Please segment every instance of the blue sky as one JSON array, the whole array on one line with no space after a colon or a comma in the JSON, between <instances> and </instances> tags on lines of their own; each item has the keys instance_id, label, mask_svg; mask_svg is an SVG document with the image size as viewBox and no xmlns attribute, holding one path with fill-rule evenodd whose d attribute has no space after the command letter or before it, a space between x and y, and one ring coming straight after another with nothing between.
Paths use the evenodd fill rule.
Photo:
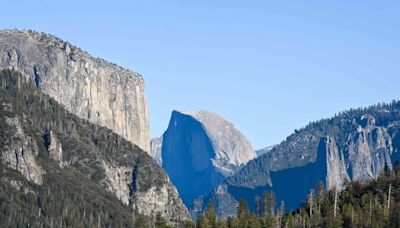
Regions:
<instances>
[{"instance_id":1,"label":"blue sky","mask_svg":"<svg viewBox=\"0 0 400 228\"><path fill-rule=\"evenodd\" d=\"M150 111L152 136L159 136L166 130L172 109L191 110L204 109L221 114L236 125L249 139L257 149L280 142L296 129L303 127L308 123L352 107L358 107L399 98L400 72L400 1L350 1L346 0L324 1L282 1L188 0L98 1L0 0L0 28L32 29L53 34L76 45L92 54L141 73L146 81L146 90Z\"/></svg>"}]
</instances>

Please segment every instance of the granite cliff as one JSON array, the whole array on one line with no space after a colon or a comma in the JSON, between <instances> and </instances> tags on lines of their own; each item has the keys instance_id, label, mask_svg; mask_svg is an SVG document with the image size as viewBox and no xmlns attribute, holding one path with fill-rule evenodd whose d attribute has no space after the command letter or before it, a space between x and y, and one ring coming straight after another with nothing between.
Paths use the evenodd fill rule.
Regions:
<instances>
[{"instance_id":1,"label":"granite cliff","mask_svg":"<svg viewBox=\"0 0 400 228\"><path fill-rule=\"evenodd\" d=\"M86 119L93 123L109 128L129 141L137 145L147 152L150 148L149 133L149 125L148 110L144 91L145 87L143 78L138 74L105 61L94 57L76 47L53 36L29 31L9 30L0 30L0 69L13 69L34 80L37 87L41 88L42 92L52 97L69 111L81 118Z\"/></svg>"},{"instance_id":2,"label":"granite cliff","mask_svg":"<svg viewBox=\"0 0 400 228\"><path fill-rule=\"evenodd\" d=\"M185 205L191 205L197 197L208 194L214 187L227 177L233 174L239 170L241 166L256 156L253 148L247 139L230 123L220 116L211 112L202 111L191 113L187 112L173 111L167 131L163 134L161 151L162 157L162 165L170 177L182 198Z\"/></svg>"},{"instance_id":3,"label":"granite cliff","mask_svg":"<svg viewBox=\"0 0 400 228\"><path fill-rule=\"evenodd\" d=\"M211 199L215 201L218 213L222 216L228 216L235 213L234 209L240 199L245 199L254 210L254 200L256 196L261 196L264 191L272 191L276 193L277 202L284 201L287 209L292 210L298 208L309 193L321 180L328 189L343 187L346 180L362 181L376 178L385 169L391 170L394 164L399 160L400 152L400 102L394 101L390 104L380 104L366 108L354 109L341 113L330 119L324 119L310 124L306 127L296 131L280 144L276 146L270 151L246 164L242 169L215 188L213 192L206 197L203 204L196 205L195 211L201 211Z\"/></svg>"}]
</instances>

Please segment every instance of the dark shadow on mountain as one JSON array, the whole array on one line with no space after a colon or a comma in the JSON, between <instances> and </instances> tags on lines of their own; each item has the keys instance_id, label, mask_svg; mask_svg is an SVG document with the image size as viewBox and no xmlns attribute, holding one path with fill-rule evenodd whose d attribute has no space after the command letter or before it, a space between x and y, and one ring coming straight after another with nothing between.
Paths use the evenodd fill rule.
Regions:
<instances>
[{"instance_id":1,"label":"dark shadow on mountain","mask_svg":"<svg viewBox=\"0 0 400 228\"><path fill-rule=\"evenodd\" d=\"M246 188L233 186L229 186L228 191L238 200L242 199L246 200L250 208L253 210L255 209L255 200L256 196L262 197L264 191L273 191L276 195L276 199L277 205L284 201L286 209L289 211L297 209L300 205L307 197L311 189L314 189L321 180L325 184L326 180L325 179L327 173L326 158L326 146L324 138L321 138L318 148L317 161L302 167L296 167L270 173L273 185L272 187L268 185L255 188Z\"/></svg>"}]
</instances>

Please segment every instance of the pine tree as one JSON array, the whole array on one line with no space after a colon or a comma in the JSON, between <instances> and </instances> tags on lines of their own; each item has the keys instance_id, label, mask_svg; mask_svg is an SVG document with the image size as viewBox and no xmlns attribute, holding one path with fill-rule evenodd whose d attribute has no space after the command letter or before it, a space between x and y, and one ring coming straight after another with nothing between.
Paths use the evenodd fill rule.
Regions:
<instances>
[{"instance_id":1,"label":"pine tree","mask_svg":"<svg viewBox=\"0 0 400 228\"><path fill-rule=\"evenodd\" d=\"M274 193L272 192L265 192L263 193L264 197L263 201L264 211L264 217L266 224L267 227L275 227L276 225L275 210L276 202L276 198Z\"/></svg>"},{"instance_id":2,"label":"pine tree","mask_svg":"<svg viewBox=\"0 0 400 228\"><path fill-rule=\"evenodd\" d=\"M145 228L148 227L146 217L140 214L137 214L135 220L135 227L141 227Z\"/></svg>"},{"instance_id":3,"label":"pine tree","mask_svg":"<svg viewBox=\"0 0 400 228\"><path fill-rule=\"evenodd\" d=\"M246 201L242 199L243 200L240 200L238 205L237 208L237 217L239 217L246 216L248 212L248 208L247 203Z\"/></svg>"},{"instance_id":4,"label":"pine tree","mask_svg":"<svg viewBox=\"0 0 400 228\"><path fill-rule=\"evenodd\" d=\"M241 200L240 199L239 204L237 207L237 212L238 226L241 227L247 227L247 222L249 211L247 204L245 200Z\"/></svg>"},{"instance_id":5,"label":"pine tree","mask_svg":"<svg viewBox=\"0 0 400 228\"><path fill-rule=\"evenodd\" d=\"M199 214L197 220L197 228L212 228L211 225L207 219L203 214Z\"/></svg>"},{"instance_id":6,"label":"pine tree","mask_svg":"<svg viewBox=\"0 0 400 228\"><path fill-rule=\"evenodd\" d=\"M215 205L213 201L210 201L208 207L205 212L205 217L208 221L210 225L212 228L216 228L217 226L217 218L215 209Z\"/></svg>"},{"instance_id":7,"label":"pine tree","mask_svg":"<svg viewBox=\"0 0 400 228\"><path fill-rule=\"evenodd\" d=\"M278 217L277 226L278 228L282 227L283 222L285 218L285 205L284 201L282 201L280 206L278 210L277 217Z\"/></svg>"},{"instance_id":8,"label":"pine tree","mask_svg":"<svg viewBox=\"0 0 400 228\"><path fill-rule=\"evenodd\" d=\"M166 221L162 215L161 213L157 213L156 217L155 226L157 228L165 228L169 227Z\"/></svg>"}]
</instances>

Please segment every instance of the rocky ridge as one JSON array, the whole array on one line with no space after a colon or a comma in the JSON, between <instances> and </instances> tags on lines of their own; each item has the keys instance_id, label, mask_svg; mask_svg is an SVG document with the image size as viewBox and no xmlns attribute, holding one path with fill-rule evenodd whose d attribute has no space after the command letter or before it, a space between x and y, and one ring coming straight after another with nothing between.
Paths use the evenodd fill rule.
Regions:
<instances>
[{"instance_id":1,"label":"rocky ridge","mask_svg":"<svg viewBox=\"0 0 400 228\"><path fill-rule=\"evenodd\" d=\"M256 153L257 157L258 157L271 151L276 145L272 145L274 146L269 146L259 150L256 150Z\"/></svg>"},{"instance_id":2,"label":"rocky ridge","mask_svg":"<svg viewBox=\"0 0 400 228\"><path fill-rule=\"evenodd\" d=\"M249 205L254 208L254 198L261 195L264 191L275 191L277 198L277 202L285 201L285 205L289 210L297 208L309 193L309 190L315 187L320 180L328 189L337 188L341 189L347 180L360 181L374 179L385 169L392 169L394 163L400 159L400 102L394 101L390 104L381 104L361 109L354 109L339 114L332 118L314 122L290 135L285 141L275 147L269 152L248 163L238 172L230 177L214 190L206 199L203 208L211 198L216 202L218 213L223 216L229 216L235 212L228 208L235 208L240 198L246 199ZM293 193L290 189L296 189L296 194Z\"/></svg>"}]
</instances>

